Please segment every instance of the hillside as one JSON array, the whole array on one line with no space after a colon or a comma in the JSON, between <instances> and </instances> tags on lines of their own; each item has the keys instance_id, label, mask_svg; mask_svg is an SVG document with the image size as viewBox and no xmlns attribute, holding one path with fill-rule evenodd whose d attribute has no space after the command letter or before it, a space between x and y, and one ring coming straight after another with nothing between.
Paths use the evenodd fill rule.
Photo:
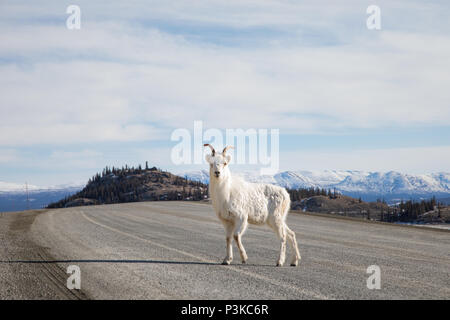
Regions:
<instances>
[{"instance_id":1,"label":"hillside","mask_svg":"<svg viewBox=\"0 0 450 320\"><path fill-rule=\"evenodd\" d=\"M450 207L441 205L437 203L435 198L418 202L412 201L403 202L394 206L390 206L385 203L380 201L374 202L365 202L361 200L339 194L335 195L315 195L299 199L292 202L291 208L294 210L299 210L304 212L323 213L387 222L410 222L422 224L439 224L450 223ZM288 190L291 194L299 191Z\"/></svg>"},{"instance_id":2,"label":"hillside","mask_svg":"<svg viewBox=\"0 0 450 320\"><path fill-rule=\"evenodd\" d=\"M292 209L306 211L310 212L327 213L348 216L366 218L376 220L381 220L382 211L384 215L391 211L391 209L386 203L380 202L367 202L343 195L337 195L336 197L332 197L321 195L306 198L299 201L293 201L292 205Z\"/></svg>"},{"instance_id":3,"label":"hillside","mask_svg":"<svg viewBox=\"0 0 450 320\"><path fill-rule=\"evenodd\" d=\"M102 173L96 175L88 181L87 185L80 191L71 196L50 204L49 203L48 208L58 208L84 205L105 204L119 203L143 201L184 200L201 200L208 197L207 185L197 181L192 181L161 170L154 167L143 169L139 166L138 168L105 168Z\"/></svg>"}]
</instances>

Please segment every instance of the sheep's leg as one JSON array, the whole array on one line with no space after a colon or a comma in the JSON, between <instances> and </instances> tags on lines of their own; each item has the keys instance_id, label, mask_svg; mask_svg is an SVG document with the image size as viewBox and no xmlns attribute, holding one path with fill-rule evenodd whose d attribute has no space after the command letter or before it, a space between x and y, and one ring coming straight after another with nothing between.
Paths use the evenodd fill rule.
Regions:
<instances>
[{"instance_id":1,"label":"sheep's leg","mask_svg":"<svg viewBox=\"0 0 450 320\"><path fill-rule=\"evenodd\" d=\"M240 253L242 263L245 264L248 258L244 247L241 241L241 238L244 233L245 232L248 225L248 221L246 217L240 220L237 226L236 230L234 234L234 239L236 243Z\"/></svg>"},{"instance_id":2,"label":"sheep's leg","mask_svg":"<svg viewBox=\"0 0 450 320\"><path fill-rule=\"evenodd\" d=\"M235 226L234 223L227 221L223 221L225 229L226 234L227 254L225 258L222 263L224 265L229 265L233 259L232 242L232 237Z\"/></svg>"},{"instance_id":3,"label":"sheep's leg","mask_svg":"<svg viewBox=\"0 0 450 320\"><path fill-rule=\"evenodd\" d=\"M293 258L292 256L291 266L297 266L299 261L301 258L297 243L296 238L295 232L293 232L285 223L285 228L290 241L292 247L294 251Z\"/></svg>"},{"instance_id":4,"label":"sheep's leg","mask_svg":"<svg viewBox=\"0 0 450 320\"><path fill-rule=\"evenodd\" d=\"M277 234L280 239L281 243L280 248L280 254L279 258L277 262L277 266L283 266L284 262L285 262L286 244L286 232L284 223L279 223L276 229Z\"/></svg>"}]
</instances>

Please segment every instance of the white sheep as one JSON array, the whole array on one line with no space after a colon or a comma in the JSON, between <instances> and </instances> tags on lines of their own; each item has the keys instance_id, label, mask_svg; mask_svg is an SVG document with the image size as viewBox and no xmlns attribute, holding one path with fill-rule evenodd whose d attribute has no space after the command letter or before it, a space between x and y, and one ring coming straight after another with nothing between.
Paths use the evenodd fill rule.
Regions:
<instances>
[{"instance_id":1,"label":"white sheep","mask_svg":"<svg viewBox=\"0 0 450 320\"><path fill-rule=\"evenodd\" d=\"M240 252L242 263L246 263L248 258L241 241L242 236L246 230L248 223L258 225L267 224L277 234L281 241L280 254L276 266L282 266L285 260L286 244L286 236L289 239L294 251L291 266L296 266L301 258L298 248L295 233L286 226L286 220L290 207L290 196L284 188L269 184L249 183L236 176L232 176L228 165L232 157L226 154L226 150L233 147L225 147L221 153L217 153L210 144L204 144L212 149L212 154L206 154L206 160L210 165L209 192L213 207L218 217L224 226L226 234L227 254L222 264L229 265L233 259L232 244L232 235Z\"/></svg>"}]
</instances>

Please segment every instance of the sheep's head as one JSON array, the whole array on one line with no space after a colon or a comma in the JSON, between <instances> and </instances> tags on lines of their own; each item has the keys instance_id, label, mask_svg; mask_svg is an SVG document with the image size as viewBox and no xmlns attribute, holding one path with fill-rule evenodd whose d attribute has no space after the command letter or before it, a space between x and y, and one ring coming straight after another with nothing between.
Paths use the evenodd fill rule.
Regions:
<instances>
[{"instance_id":1,"label":"sheep's head","mask_svg":"<svg viewBox=\"0 0 450 320\"><path fill-rule=\"evenodd\" d=\"M231 156L226 154L227 150L234 147L229 146L225 147L221 153L216 152L214 148L209 144L204 144L205 148L207 146L211 148L212 154L207 154L205 159L209 163L210 167L210 178L214 176L218 179L221 177L224 178L229 175L229 170L228 165L231 160Z\"/></svg>"}]
</instances>

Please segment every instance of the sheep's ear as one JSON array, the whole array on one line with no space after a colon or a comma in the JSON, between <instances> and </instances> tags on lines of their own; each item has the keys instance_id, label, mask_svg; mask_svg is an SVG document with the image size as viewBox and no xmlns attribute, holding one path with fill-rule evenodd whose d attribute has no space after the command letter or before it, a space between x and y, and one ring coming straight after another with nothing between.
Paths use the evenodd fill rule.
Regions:
<instances>
[{"instance_id":1,"label":"sheep's ear","mask_svg":"<svg viewBox=\"0 0 450 320\"><path fill-rule=\"evenodd\" d=\"M231 158L231 155L227 155L225 156L226 164L229 164L231 160L232 156Z\"/></svg>"},{"instance_id":2,"label":"sheep's ear","mask_svg":"<svg viewBox=\"0 0 450 320\"><path fill-rule=\"evenodd\" d=\"M207 163L212 163L212 158L213 158L211 154L206 154L205 159Z\"/></svg>"}]
</instances>

